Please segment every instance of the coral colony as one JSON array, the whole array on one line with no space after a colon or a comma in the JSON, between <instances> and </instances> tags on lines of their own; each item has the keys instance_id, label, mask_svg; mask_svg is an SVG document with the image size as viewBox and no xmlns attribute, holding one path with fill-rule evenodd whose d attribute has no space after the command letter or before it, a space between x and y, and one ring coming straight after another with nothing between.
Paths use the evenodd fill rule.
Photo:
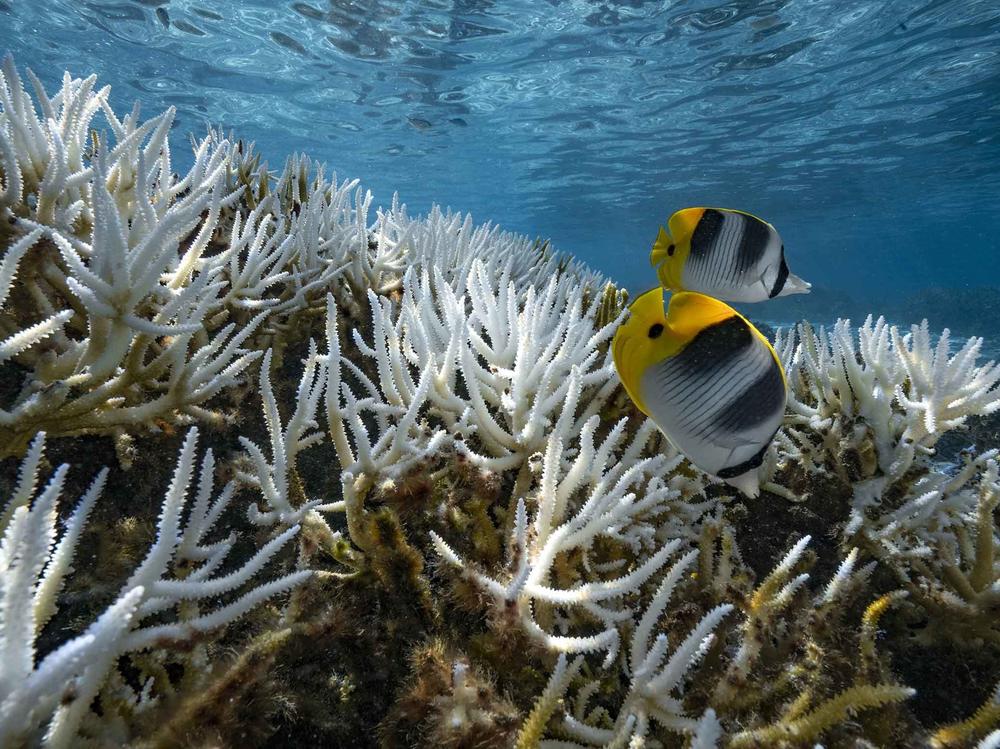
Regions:
<instances>
[{"instance_id":1,"label":"coral colony","mask_svg":"<svg viewBox=\"0 0 1000 749\"><path fill-rule=\"evenodd\" d=\"M597 274L540 244L441 210L413 219L399 203L373 210L371 195L298 156L274 176L246 144L213 132L195 144L194 166L175 175L167 142L173 111L142 121L137 109L120 120L95 80L66 77L54 96L7 58L0 77L0 486L0 746L100 746L340 745L486 747L1000 746L1000 562L997 558L998 450L970 444L949 463L941 458L941 436L1000 408L1000 366L980 363L978 338L952 353L947 331L934 341L925 324L905 331L880 319L816 330L805 324L777 335L791 390L786 420L758 473L764 493L753 501L693 468L628 401L611 363L608 343L624 315L625 295Z\"/></svg>"}]
</instances>

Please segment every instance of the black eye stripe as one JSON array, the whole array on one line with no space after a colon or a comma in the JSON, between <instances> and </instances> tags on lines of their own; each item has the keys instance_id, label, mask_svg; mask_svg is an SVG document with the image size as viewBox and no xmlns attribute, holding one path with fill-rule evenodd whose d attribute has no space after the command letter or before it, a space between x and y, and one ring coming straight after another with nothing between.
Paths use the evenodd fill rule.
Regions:
<instances>
[{"instance_id":1,"label":"black eye stripe","mask_svg":"<svg viewBox=\"0 0 1000 749\"><path fill-rule=\"evenodd\" d=\"M662 334L664 327L661 323L656 323L649 327L648 336L653 339L658 338Z\"/></svg>"},{"instance_id":2,"label":"black eye stripe","mask_svg":"<svg viewBox=\"0 0 1000 749\"><path fill-rule=\"evenodd\" d=\"M668 246L667 252L668 256L673 256L673 255L675 251L675 246L676 245L672 244Z\"/></svg>"}]
</instances>

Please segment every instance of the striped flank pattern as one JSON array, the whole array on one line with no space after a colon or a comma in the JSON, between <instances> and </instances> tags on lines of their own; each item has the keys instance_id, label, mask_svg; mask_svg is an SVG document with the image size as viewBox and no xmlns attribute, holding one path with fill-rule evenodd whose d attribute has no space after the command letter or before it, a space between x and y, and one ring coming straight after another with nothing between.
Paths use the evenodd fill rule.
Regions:
<instances>
[{"instance_id":1,"label":"striped flank pattern","mask_svg":"<svg viewBox=\"0 0 1000 749\"><path fill-rule=\"evenodd\" d=\"M707 208L703 213L691 236L690 252L684 267L683 278L685 288L695 289L703 293L735 301L756 301L776 296L780 293L788 274L780 238L777 233L765 222L743 213Z\"/></svg>"},{"instance_id":2,"label":"striped flank pattern","mask_svg":"<svg viewBox=\"0 0 1000 749\"><path fill-rule=\"evenodd\" d=\"M724 478L736 476L760 465L763 453L782 421L786 394L780 367L769 347L756 335L742 318L734 316L702 330L681 352L649 368L642 377L642 394L651 414L674 444L702 469Z\"/></svg>"}]
</instances>

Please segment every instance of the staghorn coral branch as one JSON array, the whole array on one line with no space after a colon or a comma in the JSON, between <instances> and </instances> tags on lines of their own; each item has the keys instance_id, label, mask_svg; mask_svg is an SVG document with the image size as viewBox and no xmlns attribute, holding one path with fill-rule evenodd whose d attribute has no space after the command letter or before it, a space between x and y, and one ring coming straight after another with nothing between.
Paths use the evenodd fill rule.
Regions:
<instances>
[{"instance_id":1,"label":"staghorn coral branch","mask_svg":"<svg viewBox=\"0 0 1000 749\"><path fill-rule=\"evenodd\" d=\"M532 747L541 746L540 742L546 726L558 705L558 701L565 692L569 684L583 666L583 657L578 657L568 663L566 654L560 654L555 667L543 692L536 702L531 712L519 730L516 741L516 749L528 749Z\"/></svg>"},{"instance_id":2,"label":"staghorn coral branch","mask_svg":"<svg viewBox=\"0 0 1000 749\"><path fill-rule=\"evenodd\" d=\"M801 718L734 734L728 745L734 749L772 744L779 741L795 740L801 742L813 741L827 728L860 710L878 707L907 699L916 693L913 689L893 685L871 686L854 686L824 702Z\"/></svg>"},{"instance_id":3,"label":"staghorn coral branch","mask_svg":"<svg viewBox=\"0 0 1000 749\"><path fill-rule=\"evenodd\" d=\"M969 741L993 729L1000 720L1000 686L997 686L986 701L971 717L966 720L938 728L931 736L930 745L936 749L968 745ZM985 737L979 746L988 745L995 733Z\"/></svg>"},{"instance_id":4,"label":"staghorn coral branch","mask_svg":"<svg viewBox=\"0 0 1000 749\"><path fill-rule=\"evenodd\" d=\"M280 524L286 526L300 523L304 515L321 504L320 500L308 500L293 495L300 492L295 465L300 452L323 439L323 433L314 431L318 426L315 418L327 379L326 360L318 356L315 343L311 342L297 394L295 410L286 426L282 426L277 404L270 381L271 351L265 353L261 369L260 384L264 415L270 441L271 460L266 458L262 449L252 441L240 436L241 443L248 453L254 473L241 473L240 478L260 491L268 509L262 512L256 504L250 506L248 514L252 522L262 525ZM338 505L323 509L339 509Z\"/></svg>"},{"instance_id":5,"label":"staghorn coral branch","mask_svg":"<svg viewBox=\"0 0 1000 749\"><path fill-rule=\"evenodd\" d=\"M678 539L654 548L631 572L619 578L584 584L568 590L555 589L548 584L556 558L575 549L589 550L600 536L618 540L621 526L640 525L645 517L656 515L670 499L681 494L651 478L662 464L656 457L642 460L622 471L611 447L620 443L621 432L612 433L600 450L593 443L593 425L580 435L580 460L564 467L561 457L570 439L573 420L565 415L574 413L578 389L572 382L566 393L562 414L549 438L542 469L542 480L537 496L538 513L534 525L535 533L530 545L526 540L527 514L524 499L517 502L512 538L513 568L509 583L469 568L439 535L431 534L438 553L493 596L496 606L509 611L512 606L526 632L544 644L562 652L588 652L598 649L607 651L609 659L618 647L618 622L631 617L628 609L621 608L619 601L650 578L681 545ZM537 609L548 606L581 607L602 621L604 631L588 637L553 637L536 622ZM590 493L572 516L565 518L568 497L583 489ZM637 503L631 489L646 482L650 484L644 501ZM614 608L597 608L596 602L613 602ZM599 454L604 462L597 464L588 458ZM570 376L579 383L579 369Z\"/></svg>"}]
</instances>

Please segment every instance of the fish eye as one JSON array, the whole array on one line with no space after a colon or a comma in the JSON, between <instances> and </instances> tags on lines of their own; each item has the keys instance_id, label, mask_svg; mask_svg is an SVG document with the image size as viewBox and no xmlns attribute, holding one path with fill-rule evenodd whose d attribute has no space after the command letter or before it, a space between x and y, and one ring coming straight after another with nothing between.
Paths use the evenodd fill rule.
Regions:
<instances>
[{"instance_id":1,"label":"fish eye","mask_svg":"<svg viewBox=\"0 0 1000 749\"><path fill-rule=\"evenodd\" d=\"M662 334L664 327L661 323L656 323L649 327L648 336L652 339L658 338Z\"/></svg>"},{"instance_id":2,"label":"fish eye","mask_svg":"<svg viewBox=\"0 0 1000 749\"><path fill-rule=\"evenodd\" d=\"M672 244L668 246L667 251L668 256L673 256L673 255L675 251L675 246L676 245Z\"/></svg>"}]
</instances>

